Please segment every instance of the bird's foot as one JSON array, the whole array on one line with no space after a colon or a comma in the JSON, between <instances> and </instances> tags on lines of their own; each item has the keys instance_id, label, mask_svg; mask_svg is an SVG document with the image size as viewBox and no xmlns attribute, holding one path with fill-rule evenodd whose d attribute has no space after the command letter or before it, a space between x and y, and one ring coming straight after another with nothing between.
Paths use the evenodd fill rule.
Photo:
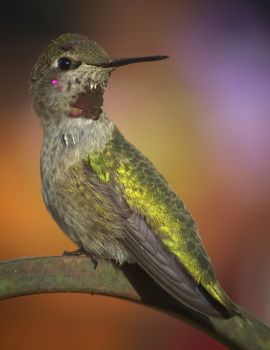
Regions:
<instances>
[{"instance_id":1,"label":"bird's foot","mask_svg":"<svg viewBox=\"0 0 270 350\"><path fill-rule=\"evenodd\" d=\"M84 248L79 248L79 249L72 251L64 251L63 254L65 256L80 256L88 254L82 249Z\"/></svg>"},{"instance_id":2,"label":"bird's foot","mask_svg":"<svg viewBox=\"0 0 270 350\"><path fill-rule=\"evenodd\" d=\"M86 256L90 258L94 266L94 268L95 270L98 264L97 256L95 254L87 252L82 248L80 248L74 251L64 251L63 255L66 256Z\"/></svg>"}]
</instances>

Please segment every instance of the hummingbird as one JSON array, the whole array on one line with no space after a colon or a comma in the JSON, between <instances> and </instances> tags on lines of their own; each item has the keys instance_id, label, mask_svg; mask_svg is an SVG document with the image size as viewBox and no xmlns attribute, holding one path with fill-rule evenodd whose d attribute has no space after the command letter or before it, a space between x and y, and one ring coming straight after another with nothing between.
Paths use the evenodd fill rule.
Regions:
<instances>
[{"instance_id":1,"label":"hummingbird","mask_svg":"<svg viewBox=\"0 0 270 350\"><path fill-rule=\"evenodd\" d=\"M142 153L129 143L108 117L103 107L103 95L112 72L119 67L135 63L168 59L168 55L120 58L111 58L106 51L95 42L82 35L67 33L60 36L51 42L38 58L31 72L31 92L34 109L40 120L44 133L41 155L41 173L43 197L47 208L64 233L83 251L95 261L100 257L112 260L120 264L127 263L136 263L163 289L174 299L185 306L202 314L222 318L228 318L240 314L237 307L222 288L217 279L208 256L201 240L197 226L190 213L165 179L154 166Z\"/></svg>"}]
</instances>

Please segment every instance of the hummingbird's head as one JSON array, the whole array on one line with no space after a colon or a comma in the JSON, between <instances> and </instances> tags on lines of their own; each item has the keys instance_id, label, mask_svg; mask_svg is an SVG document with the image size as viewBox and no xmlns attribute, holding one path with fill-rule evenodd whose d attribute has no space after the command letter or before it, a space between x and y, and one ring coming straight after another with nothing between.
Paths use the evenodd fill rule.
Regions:
<instances>
[{"instance_id":1,"label":"hummingbird's head","mask_svg":"<svg viewBox=\"0 0 270 350\"><path fill-rule=\"evenodd\" d=\"M64 118L84 118L97 120L101 114L103 103L103 94L108 82L111 72L117 67L122 65L144 61L152 61L167 58L167 56L158 56L138 57L119 59L111 59L105 50L96 43L86 37L76 34L63 34L51 42L46 49L42 52L33 68L31 76L31 89L34 107L43 124L45 124L53 120L57 122Z\"/></svg>"},{"instance_id":2,"label":"hummingbird's head","mask_svg":"<svg viewBox=\"0 0 270 350\"><path fill-rule=\"evenodd\" d=\"M34 107L38 115L44 123L52 119L69 118L98 118L103 104L103 93L106 87L112 68L102 68L101 65L110 61L110 56L99 45L83 36L75 34L63 34L55 40L54 39L41 54L33 68L31 76L31 88Z\"/></svg>"}]
</instances>

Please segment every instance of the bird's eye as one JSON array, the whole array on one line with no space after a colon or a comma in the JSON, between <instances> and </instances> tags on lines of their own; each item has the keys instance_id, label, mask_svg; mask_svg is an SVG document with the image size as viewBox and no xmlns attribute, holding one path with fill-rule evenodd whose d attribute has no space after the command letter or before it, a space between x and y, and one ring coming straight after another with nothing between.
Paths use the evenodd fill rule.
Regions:
<instances>
[{"instance_id":1,"label":"bird's eye","mask_svg":"<svg viewBox=\"0 0 270 350\"><path fill-rule=\"evenodd\" d=\"M72 60L70 58L66 57L61 57L60 59L59 57L58 64L58 68L59 68L64 71L66 71L72 68L73 64Z\"/></svg>"}]
</instances>

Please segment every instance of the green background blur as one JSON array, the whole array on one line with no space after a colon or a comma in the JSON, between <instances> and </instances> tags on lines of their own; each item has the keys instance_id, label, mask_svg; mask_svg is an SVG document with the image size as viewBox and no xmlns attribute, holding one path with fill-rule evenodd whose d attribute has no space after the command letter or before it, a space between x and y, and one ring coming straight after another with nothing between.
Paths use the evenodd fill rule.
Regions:
<instances>
[{"instance_id":1,"label":"green background blur","mask_svg":"<svg viewBox=\"0 0 270 350\"><path fill-rule=\"evenodd\" d=\"M1 170L0 174L1 218L0 259L6 259L25 256L56 255L75 248L49 216L42 201L39 171L39 152L42 140L42 131L32 111L28 83L31 68L40 52L50 40L64 32L76 32L87 35L100 44L114 57L138 55L169 54L170 60L124 67L114 73L105 96L105 107L108 114L128 139L149 157L184 201L199 225L201 234L218 276L225 289L232 298L264 321L270 323L270 179L270 39L269 11L266 1L195 1L168 0L132 1L59 1L48 0L13 2L1 5L0 58L0 148ZM225 349L221 345L193 328L159 312L123 301L99 296L59 294L31 296L0 302L0 349L69 349L128 350Z\"/></svg>"}]
</instances>

